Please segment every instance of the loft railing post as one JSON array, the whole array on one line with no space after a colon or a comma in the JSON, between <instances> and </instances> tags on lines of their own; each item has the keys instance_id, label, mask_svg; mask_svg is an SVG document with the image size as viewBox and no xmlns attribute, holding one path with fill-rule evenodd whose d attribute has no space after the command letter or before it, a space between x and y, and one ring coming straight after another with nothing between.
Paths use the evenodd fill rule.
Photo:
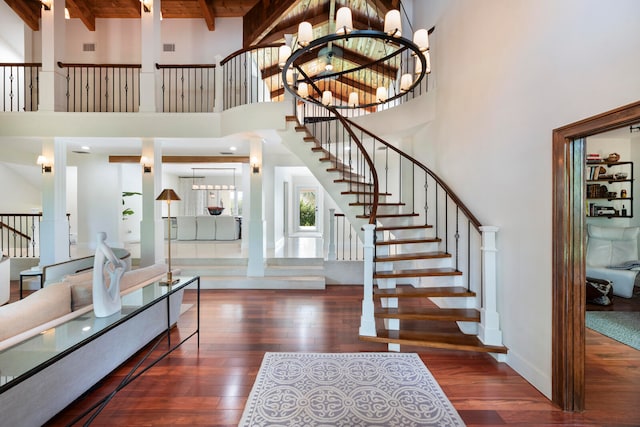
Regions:
<instances>
[{"instance_id":1,"label":"loft railing post","mask_svg":"<svg viewBox=\"0 0 640 427\"><path fill-rule=\"evenodd\" d=\"M376 336L376 332L374 315L373 294L374 253L374 244L375 224L365 224L362 228L364 232L364 275L363 279L364 283L361 320L359 332L360 336Z\"/></svg>"},{"instance_id":2,"label":"loft railing post","mask_svg":"<svg viewBox=\"0 0 640 427\"><path fill-rule=\"evenodd\" d=\"M499 315L497 311L497 258L496 235L499 228L495 226L481 226L480 230L482 234L482 244L481 248L482 254L482 306L480 310L481 318L480 324L478 328L478 337L484 344L491 345L502 345L502 334L499 323Z\"/></svg>"},{"instance_id":3,"label":"loft railing post","mask_svg":"<svg viewBox=\"0 0 640 427\"><path fill-rule=\"evenodd\" d=\"M334 260L337 258L336 253L335 230L335 209L331 208L333 209L329 209L330 217L329 215L330 220L329 225L329 240L328 253L327 258L330 260Z\"/></svg>"}]
</instances>

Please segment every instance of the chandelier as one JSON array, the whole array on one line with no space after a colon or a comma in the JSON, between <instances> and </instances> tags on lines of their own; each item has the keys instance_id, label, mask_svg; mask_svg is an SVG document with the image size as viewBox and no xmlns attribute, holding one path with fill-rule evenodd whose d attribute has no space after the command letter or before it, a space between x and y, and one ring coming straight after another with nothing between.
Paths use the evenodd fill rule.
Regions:
<instances>
[{"instance_id":1,"label":"chandelier","mask_svg":"<svg viewBox=\"0 0 640 427\"><path fill-rule=\"evenodd\" d=\"M355 12L360 22L365 21L370 24L368 29L357 30L353 25L352 10L346 5L335 10L335 0L330 0L328 33L314 39L314 32L318 32L319 28L314 29L311 23L303 20L299 23L296 38L279 47L278 64L282 69L282 79L285 89L300 100L337 108L373 108L380 104L395 100L415 88L430 71L429 42L429 31L420 28L414 32L412 39L403 36L401 10L408 19L401 2L399 8L386 12L383 27L376 16L370 17L370 8L365 1L365 13L360 9Z\"/></svg>"}]
</instances>

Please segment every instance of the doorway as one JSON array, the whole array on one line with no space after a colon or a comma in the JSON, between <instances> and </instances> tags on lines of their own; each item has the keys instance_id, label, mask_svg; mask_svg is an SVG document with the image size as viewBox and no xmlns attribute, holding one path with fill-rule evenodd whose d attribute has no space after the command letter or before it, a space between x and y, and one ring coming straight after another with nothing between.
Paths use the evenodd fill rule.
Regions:
<instances>
[{"instance_id":1,"label":"doorway","mask_svg":"<svg viewBox=\"0 0 640 427\"><path fill-rule=\"evenodd\" d=\"M585 403L585 253L585 183L586 137L625 126L630 126L640 121L640 102L636 102L554 130L553 135L553 240L552 263L553 274L552 297L552 400L561 408L568 411L583 411Z\"/></svg>"},{"instance_id":2,"label":"doorway","mask_svg":"<svg viewBox=\"0 0 640 427\"><path fill-rule=\"evenodd\" d=\"M319 188L314 186L297 186L295 193L295 212L296 223L295 225L296 233L316 233L320 231L321 218L320 195Z\"/></svg>"}]
</instances>

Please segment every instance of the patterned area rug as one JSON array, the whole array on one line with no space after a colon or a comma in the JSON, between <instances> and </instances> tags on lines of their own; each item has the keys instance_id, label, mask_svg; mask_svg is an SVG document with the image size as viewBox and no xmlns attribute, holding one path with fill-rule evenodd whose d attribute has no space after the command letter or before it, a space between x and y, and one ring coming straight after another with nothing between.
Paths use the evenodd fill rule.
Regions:
<instances>
[{"instance_id":1,"label":"patterned area rug","mask_svg":"<svg viewBox=\"0 0 640 427\"><path fill-rule=\"evenodd\" d=\"M626 312L604 311L586 311L586 326L593 330L634 348L640 350L640 312Z\"/></svg>"},{"instance_id":2,"label":"patterned area rug","mask_svg":"<svg viewBox=\"0 0 640 427\"><path fill-rule=\"evenodd\" d=\"M239 427L274 426L342 426L346 427L371 426L464 426L464 423L418 355L414 353L266 353L240 422Z\"/></svg>"}]
</instances>

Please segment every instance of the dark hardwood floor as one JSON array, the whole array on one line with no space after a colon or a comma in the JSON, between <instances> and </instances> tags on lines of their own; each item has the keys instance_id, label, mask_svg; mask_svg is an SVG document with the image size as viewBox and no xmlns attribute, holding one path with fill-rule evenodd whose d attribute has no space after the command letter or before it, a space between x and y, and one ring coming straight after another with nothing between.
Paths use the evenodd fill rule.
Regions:
<instances>
[{"instance_id":1,"label":"dark hardwood floor","mask_svg":"<svg viewBox=\"0 0 640 427\"><path fill-rule=\"evenodd\" d=\"M358 339L362 286L330 286L324 291L202 291L201 346L197 349L195 336L164 360L120 391L93 421L94 426L202 425L207 426L237 426L265 351L346 352L385 351L385 345L363 342ZM640 426L640 352L587 329L586 392L586 410L582 413L567 413L560 410L506 364L496 362L491 355L404 347L403 351L417 352L439 383L468 426L492 426L507 425L534 426L568 425L577 426ZM124 364L85 395L52 419L47 426L68 425L76 416L115 388L140 358L143 351ZM174 339L188 334L195 326L195 309L191 308L184 314L172 332ZM186 291L185 303L195 303L195 291ZM12 284L12 300L17 298L17 283ZM86 420L86 416L76 424L81 426Z\"/></svg>"}]
</instances>

